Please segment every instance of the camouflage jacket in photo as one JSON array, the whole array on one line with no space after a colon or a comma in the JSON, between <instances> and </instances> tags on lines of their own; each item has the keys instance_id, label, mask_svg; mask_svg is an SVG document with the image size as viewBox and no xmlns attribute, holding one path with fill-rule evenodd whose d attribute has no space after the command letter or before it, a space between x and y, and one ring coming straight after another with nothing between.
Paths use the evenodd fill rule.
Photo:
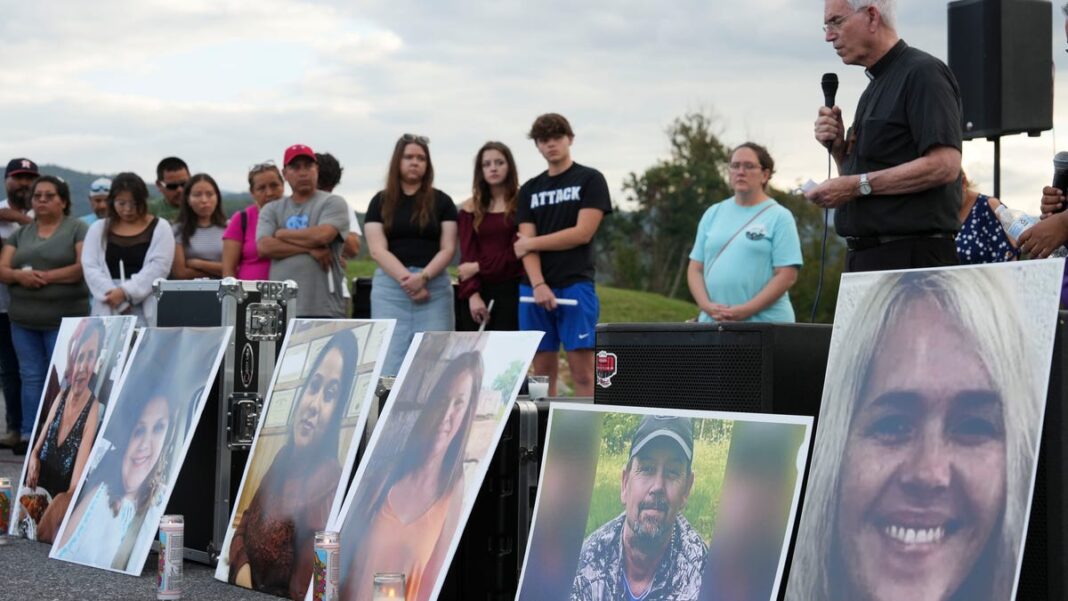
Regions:
<instances>
[{"instance_id":1,"label":"camouflage jacket in photo","mask_svg":"<svg viewBox=\"0 0 1068 601\"><path fill-rule=\"evenodd\" d=\"M589 535L584 542L580 554L578 568L571 591L570 601L630 601L623 580L622 564L624 515L620 515ZM681 514L676 518L670 543L654 575L653 581L648 593L643 596L643 601L697 601L701 586L701 578L707 554L707 549L702 539Z\"/></svg>"}]
</instances>

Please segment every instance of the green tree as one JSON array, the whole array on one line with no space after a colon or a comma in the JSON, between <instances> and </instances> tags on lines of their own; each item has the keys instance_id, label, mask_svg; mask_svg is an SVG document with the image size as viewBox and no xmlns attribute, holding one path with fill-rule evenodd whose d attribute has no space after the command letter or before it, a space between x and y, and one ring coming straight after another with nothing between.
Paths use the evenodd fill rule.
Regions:
<instances>
[{"instance_id":1,"label":"green tree","mask_svg":"<svg viewBox=\"0 0 1068 601\"><path fill-rule=\"evenodd\" d=\"M498 375L493 382L492 388L500 392L501 396L506 399L511 393L516 382L521 376L521 372L523 368L523 362L517 360L510 363L507 369Z\"/></svg>"},{"instance_id":2,"label":"green tree","mask_svg":"<svg viewBox=\"0 0 1068 601\"><path fill-rule=\"evenodd\" d=\"M720 199L730 196L724 169L728 151L713 132L714 118L702 113L691 113L676 120L667 130L672 156L645 170L642 174L631 173L624 182L625 197L638 205L635 211L617 216L609 226L614 258L609 270L616 285L660 293L672 297L686 297L685 274L688 254L692 245L698 219L712 199Z\"/></svg>"}]
</instances>

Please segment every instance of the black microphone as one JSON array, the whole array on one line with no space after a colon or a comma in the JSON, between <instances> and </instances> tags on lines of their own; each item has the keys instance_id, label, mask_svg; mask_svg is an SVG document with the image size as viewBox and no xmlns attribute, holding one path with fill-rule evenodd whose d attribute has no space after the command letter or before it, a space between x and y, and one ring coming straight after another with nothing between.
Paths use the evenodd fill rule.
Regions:
<instances>
[{"instance_id":1,"label":"black microphone","mask_svg":"<svg viewBox=\"0 0 1068 601\"><path fill-rule=\"evenodd\" d=\"M839 83L838 78L836 73L827 73L822 76L821 85L825 100L825 106L829 108L833 107L835 104L835 98Z\"/></svg>"},{"instance_id":2,"label":"black microphone","mask_svg":"<svg viewBox=\"0 0 1068 601\"><path fill-rule=\"evenodd\" d=\"M831 109L835 104L835 98L839 83L837 73L825 73L822 78L821 85L825 101L825 106ZM830 152L833 142L828 141L824 144Z\"/></svg>"},{"instance_id":3,"label":"black microphone","mask_svg":"<svg viewBox=\"0 0 1068 601\"><path fill-rule=\"evenodd\" d=\"M1068 151L1057 152L1053 160L1054 168L1054 175L1052 187L1059 189L1064 193L1068 194ZM1063 212L1066 208L1062 202L1062 206L1055 212Z\"/></svg>"}]
</instances>

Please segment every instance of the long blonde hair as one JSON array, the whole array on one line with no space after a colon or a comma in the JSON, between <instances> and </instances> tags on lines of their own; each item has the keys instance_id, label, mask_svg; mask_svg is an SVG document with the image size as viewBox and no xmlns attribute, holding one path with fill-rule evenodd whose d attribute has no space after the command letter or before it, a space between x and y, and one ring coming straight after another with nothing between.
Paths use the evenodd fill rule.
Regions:
<instances>
[{"instance_id":1,"label":"long blonde hair","mask_svg":"<svg viewBox=\"0 0 1068 601\"><path fill-rule=\"evenodd\" d=\"M985 591L990 599L1007 599L1011 596L1027 511L1045 385L1025 369L1041 359L1028 356L1018 299L1005 279L1005 265L932 271L864 274L871 279L869 291L857 302L857 311L835 336L848 342L831 351L806 496L786 596L787 601L844 601L843 591L833 576L842 573L841 558L836 541L836 520L840 499L840 471L853 416L876 355L877 346L891 327L897 327L910 304L921 299L933 301L948 319L954 319L970 336L974 348L1004 402L1006 457L1006 506L979 560L989 569L972 569L962 587L972 585L977 577L988 581L973 589Z\"/></svg>"}]
</instances>

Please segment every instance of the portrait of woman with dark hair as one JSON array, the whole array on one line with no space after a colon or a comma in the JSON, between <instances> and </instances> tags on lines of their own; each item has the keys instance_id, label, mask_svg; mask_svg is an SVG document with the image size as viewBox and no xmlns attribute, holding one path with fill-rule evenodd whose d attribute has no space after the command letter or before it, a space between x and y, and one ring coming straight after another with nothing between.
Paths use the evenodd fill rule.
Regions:
<instances>
[{"instance_id":1,"label":"portrait of woman with dark hair","mask_svg":"<svg viewBox=\"0 0 1068 601\"><path fill-rule=\"evenodd\" d=\"M167 396L156 394L146 400L133 419L109 430L125 437L115 441L96 468L89 473L73 512L63 527L57 549L53 550L54 558L125 571L135 546L130 537L137 537L150 512L156 520L162 512L160 496L168 478L167 457L175 439L176 406Z\"/></svg>"},{"instance_id":2,"label":"portrait of woman with dark hair","mask_svg":"<svg viewBox=\"0 0 1068 601\"><path fill-rule=\"evenodd\" d=\"M1050 355L1060 273L1058 265L1033 268L1005 265L863 275L843 279L843 289L864 284L845 315L840 300L841 333L836 323L817 437L786 599L792 601L827 600L996 601L1012 598L1025 530L1040 431Z\"/></svg>"},{"instance_id":3,"label":"portrait of woman with dark hair","mask_svg":"<svg viewBox=\"0 0 1068 601\"><path fill-rule=\"evenodd\" d=\"M419 392L401 389L390 402L418 413L406 438L402 430L408 428L403 417L396 419L399 409L393 411L380 434L380 440L386 440L401 453L381 460L374 452L368 456L367 474L363 477L342 530L341 576L342 599L362 601L371 599L374 573L398 572L406 574L406 600L421 601L429 598L459 522L464 501L464 459L478 404L483 378L483 360L481 351L469 351L450 359L441 374L419 399Z\"/></svg>"},{"instance_id":4,"label":"portrait of woman with dark hair","mask_svg":"<svg viewBox=\"0 0 1068 601\"><path fill-rule=\"evenodd\" d=\"M301 601L311 581L315 533L325 528L342 474L342 467L339 461L339 439L342 421L351 392L358 361L358 343L351 330L342 330L333 334L317 354L309 369L307 378L297 391L286 441L271 463L233 533L228 553L229 583Z\"/></svg>"}]
</instances>

